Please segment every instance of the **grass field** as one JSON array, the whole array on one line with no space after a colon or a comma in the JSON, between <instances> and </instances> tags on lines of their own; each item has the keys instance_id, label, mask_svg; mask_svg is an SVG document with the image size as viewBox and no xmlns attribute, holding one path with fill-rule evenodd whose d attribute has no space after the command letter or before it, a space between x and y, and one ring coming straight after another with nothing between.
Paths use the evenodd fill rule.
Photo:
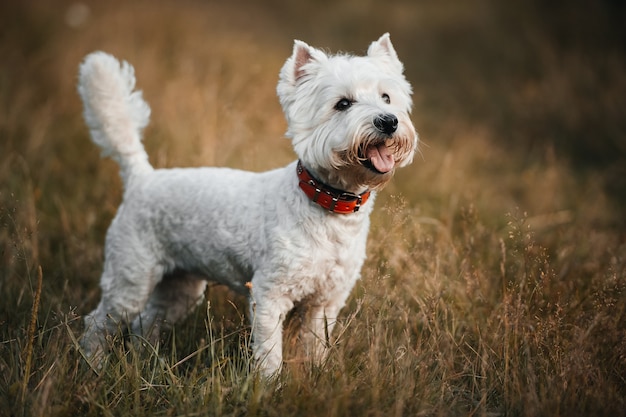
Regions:
<instances>
[{"instance_id":1,"label":"grass field","mask_svg":"<svg viewBox=\"0 0 626 417\"><path fill-rule=\"evenodd\" d=\"M0 416L500 416L626 416L626 34L623 29L624 7L616 2L560 2L473 0L465 2L377 1L199 1L86 2L87 8L63 0L0 3ZM132 63L153 115L144 140L153 164L157 167L219 165L258 171L280 166L294 159L275 92L278 70L291 52L294 37L331 50L363 52L371 41L388 30L415 90L413 118L423 144L413 165L401 171L377 199L362 277L342 314L329 361L321 368L312 368L293 343L286 343L285 368L280 380L266 384L251 373L246 301L218 285L209 287L206 302L172 332L169 342L139 354L118 344L102 369L89 369L76 349L82 317L98 303L104 234L122 198L116 164L101 158L88 137L76 88L77 65L87 53L100 48Z\"/></svg>"}]
</instances>

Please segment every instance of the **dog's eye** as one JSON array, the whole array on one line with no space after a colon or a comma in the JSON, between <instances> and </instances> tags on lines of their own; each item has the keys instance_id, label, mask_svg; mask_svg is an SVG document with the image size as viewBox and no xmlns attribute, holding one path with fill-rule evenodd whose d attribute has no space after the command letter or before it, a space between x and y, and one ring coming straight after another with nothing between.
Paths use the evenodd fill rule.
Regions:
<instances>
[{"instance_id":1,"label":"dog's eye","mask_svg":"<svg viewBox=\"0 0 626 417\"><path fill-rule=\"evenodd\" d=\"M339 111L344 111L351 107L353 103L354 102L346 98L342 98L342 99L338 101L335 105L335 109Z\"/></svg>"},{"instance_id":2,"label":"dog's eye","mask_svg":"<svg viewBox=\"0 0 626 417\"><path fill-rule=\"evenodd\" d=\"M390 104L390 98L388 94L384 93L383 93L381 97L382 97L383 101L387 104Z\"/></svg>"}]
</instances>

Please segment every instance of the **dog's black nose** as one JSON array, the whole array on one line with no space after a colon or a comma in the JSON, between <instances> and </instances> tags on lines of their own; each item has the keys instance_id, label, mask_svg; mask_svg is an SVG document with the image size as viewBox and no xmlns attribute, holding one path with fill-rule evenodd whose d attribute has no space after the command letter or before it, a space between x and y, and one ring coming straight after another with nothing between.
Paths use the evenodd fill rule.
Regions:
<instances>
[{"instance_id":1,"label":"dog's black nose","mask_svg":"<svg viewBox=\"0 0 626 417\"><path fill-rule=\"evenodd\" d=\"M374 119L374 126L381 132L390 135L396 131L398 126L398 120L396 116L392 114L384 114L380 115Z\"/></svg>"}]
</instances>

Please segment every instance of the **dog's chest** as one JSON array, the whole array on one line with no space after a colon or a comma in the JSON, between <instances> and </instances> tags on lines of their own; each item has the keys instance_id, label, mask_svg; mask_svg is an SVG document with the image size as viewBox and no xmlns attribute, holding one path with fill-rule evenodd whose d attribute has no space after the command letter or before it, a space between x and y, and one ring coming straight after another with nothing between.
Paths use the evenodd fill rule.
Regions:
<instances>
[{"instance_id":1,"label":"dog's chest","mask_svg":"<svg viewBox=\"0 0 626 417\"><path fill-rule=\"evenodd\" d=\"M350 290L360 275L360 271L365 258L365 250L368 224L366 222L356 227L344 227L340 225L330 224L311 226L303 233L292 230L292 235L281 242L277 247L273 257L271 279L281 286L285 292L289 293L292 299L297 300L313 296L322 298L339 291Z\"/></svg>"}]
</instances>

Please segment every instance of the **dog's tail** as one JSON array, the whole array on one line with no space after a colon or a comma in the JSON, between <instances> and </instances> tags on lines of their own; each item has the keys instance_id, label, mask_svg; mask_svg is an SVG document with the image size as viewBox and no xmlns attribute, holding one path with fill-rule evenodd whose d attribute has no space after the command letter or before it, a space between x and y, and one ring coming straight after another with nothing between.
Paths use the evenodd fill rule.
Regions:
<instances>
[{"instance_id":1,"label":"dog's tail","mask_svg":"<svg viewBox=\"0 0 626 417\"><path fill-rule=\"evenodd\" d=\"M121 64L115 57L103 52L95 52L88 55L80 66L78 91L84 104L84 117L90 130L92 139L102 150L103 156L111 156L120 166L121 176L125 186L136 176L153 170L141 141L142 131L148 124L150 115L150 106L143 100L141 91L134 91L135 85L134 68L124 60Z\"/></svg>"}]
</instances>

